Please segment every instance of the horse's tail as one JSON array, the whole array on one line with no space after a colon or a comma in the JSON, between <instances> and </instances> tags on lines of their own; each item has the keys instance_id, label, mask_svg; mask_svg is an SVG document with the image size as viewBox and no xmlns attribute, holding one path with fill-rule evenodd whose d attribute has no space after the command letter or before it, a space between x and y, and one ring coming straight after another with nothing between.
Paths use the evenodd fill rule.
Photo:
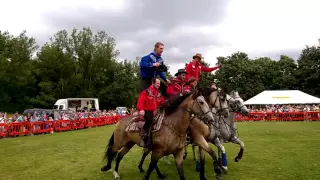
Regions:
<instances>
[{"instance_id":1,"label":"horse's tail","mask_svg":"<svg viewBox=\"0 0 320 180\"><path fill-rule=\"evenodd\" d=\"M114 131L112 135L110 138L107 147L106 145L106 149L103 159L104 160L106 161L109 155L110 156L112 153L112 147L114 144Z\"/></svg>"}]
</instances>

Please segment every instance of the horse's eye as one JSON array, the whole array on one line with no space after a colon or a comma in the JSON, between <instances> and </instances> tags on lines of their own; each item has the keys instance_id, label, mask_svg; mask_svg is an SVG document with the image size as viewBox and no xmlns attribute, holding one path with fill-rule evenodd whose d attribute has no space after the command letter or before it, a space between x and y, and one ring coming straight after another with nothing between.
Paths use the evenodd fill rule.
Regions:
<instances>
[{"instance_id":1,"label":"horse's eye","mask_svg":"<svg viewBox=\"0 0 320 180\"><path fill-rule=\"evenodd\" d=\"M200 104L203 105L204 105L204 102L201 101Z\"/></svg>"}]
</instances>

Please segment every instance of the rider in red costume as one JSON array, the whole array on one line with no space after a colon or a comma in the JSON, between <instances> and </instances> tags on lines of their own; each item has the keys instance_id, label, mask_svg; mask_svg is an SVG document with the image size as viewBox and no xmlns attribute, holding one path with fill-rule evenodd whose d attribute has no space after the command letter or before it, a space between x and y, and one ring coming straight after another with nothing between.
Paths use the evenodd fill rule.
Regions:
<instances>
[{"instance_id":1,"label":"rider in red costume","mask_svg":"<svg viewBox=\"0 0 320 180\"><path fill-rule=\"evenodd\" d=\"M145 123L142 131L141 134L145 145L147 144L148 136L147 132L148 132L151 125L154 117L154 113L165 100L164 98L159 91L160 83L160 79L156 78L152 78L152 85L148 88L142 91L138 99L137 106L140 116L144 117Z\"/></svg>"},{"instance_id":2,"label":"rider in red costume","mask_svg":"<svg viewBox=\"0 0 320 180\"><path fill-rule=\"evenodd\" d=\"M200 73L203 72L211 72L217 69L221 68L221 64L215 67L209 68L205 66L201 65L200 61L203 59L202 55L199 53L197 53L197 54L193 56L193 61L192 61L188 64L187 64L186 68L187 76L187 80L191 77L195 77L199 82L200 77Z\"/></svg>"}]
</instances>

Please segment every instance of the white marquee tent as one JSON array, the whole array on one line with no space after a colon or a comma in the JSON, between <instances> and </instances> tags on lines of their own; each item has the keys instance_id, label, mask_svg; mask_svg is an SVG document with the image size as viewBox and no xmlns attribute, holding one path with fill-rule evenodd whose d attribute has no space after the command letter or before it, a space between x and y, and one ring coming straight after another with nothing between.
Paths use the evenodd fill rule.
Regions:
<instances>
[{"instance_id":1,"label":"white marquee tent","mask_svg":"<svg viewBox=\"0 0 320 180\"><path fill-rule=\"evenodd\" d=\"M245 105L263 105L290 104L320 104L320 98L315 97L305 93L298 90L266 90L244 102Z\"/></svg>"}]
</instances>

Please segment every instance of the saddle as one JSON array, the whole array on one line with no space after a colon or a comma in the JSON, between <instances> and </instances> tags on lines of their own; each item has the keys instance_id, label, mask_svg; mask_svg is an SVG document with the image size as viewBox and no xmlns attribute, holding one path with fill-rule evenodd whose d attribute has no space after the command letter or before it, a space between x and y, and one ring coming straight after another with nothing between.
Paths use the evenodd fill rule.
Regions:
<instances>
[{"instance_id":1,"label":"saddle","mask_svg":"<svg viewBox=\"0 0 320 180\"><path fill-rule=\"evenodd\" d=\"M128 125L126 129L127 132L132 131L138 132L142 130L145 123L145 122L144 118L138 115L134 116ZM165 116L165 110L159 110L161 109L157 110L154 116L154 118L152 122L151 129L152 132L156 132L160 130L163 120Z\"/></svg>"}]
</instances>

